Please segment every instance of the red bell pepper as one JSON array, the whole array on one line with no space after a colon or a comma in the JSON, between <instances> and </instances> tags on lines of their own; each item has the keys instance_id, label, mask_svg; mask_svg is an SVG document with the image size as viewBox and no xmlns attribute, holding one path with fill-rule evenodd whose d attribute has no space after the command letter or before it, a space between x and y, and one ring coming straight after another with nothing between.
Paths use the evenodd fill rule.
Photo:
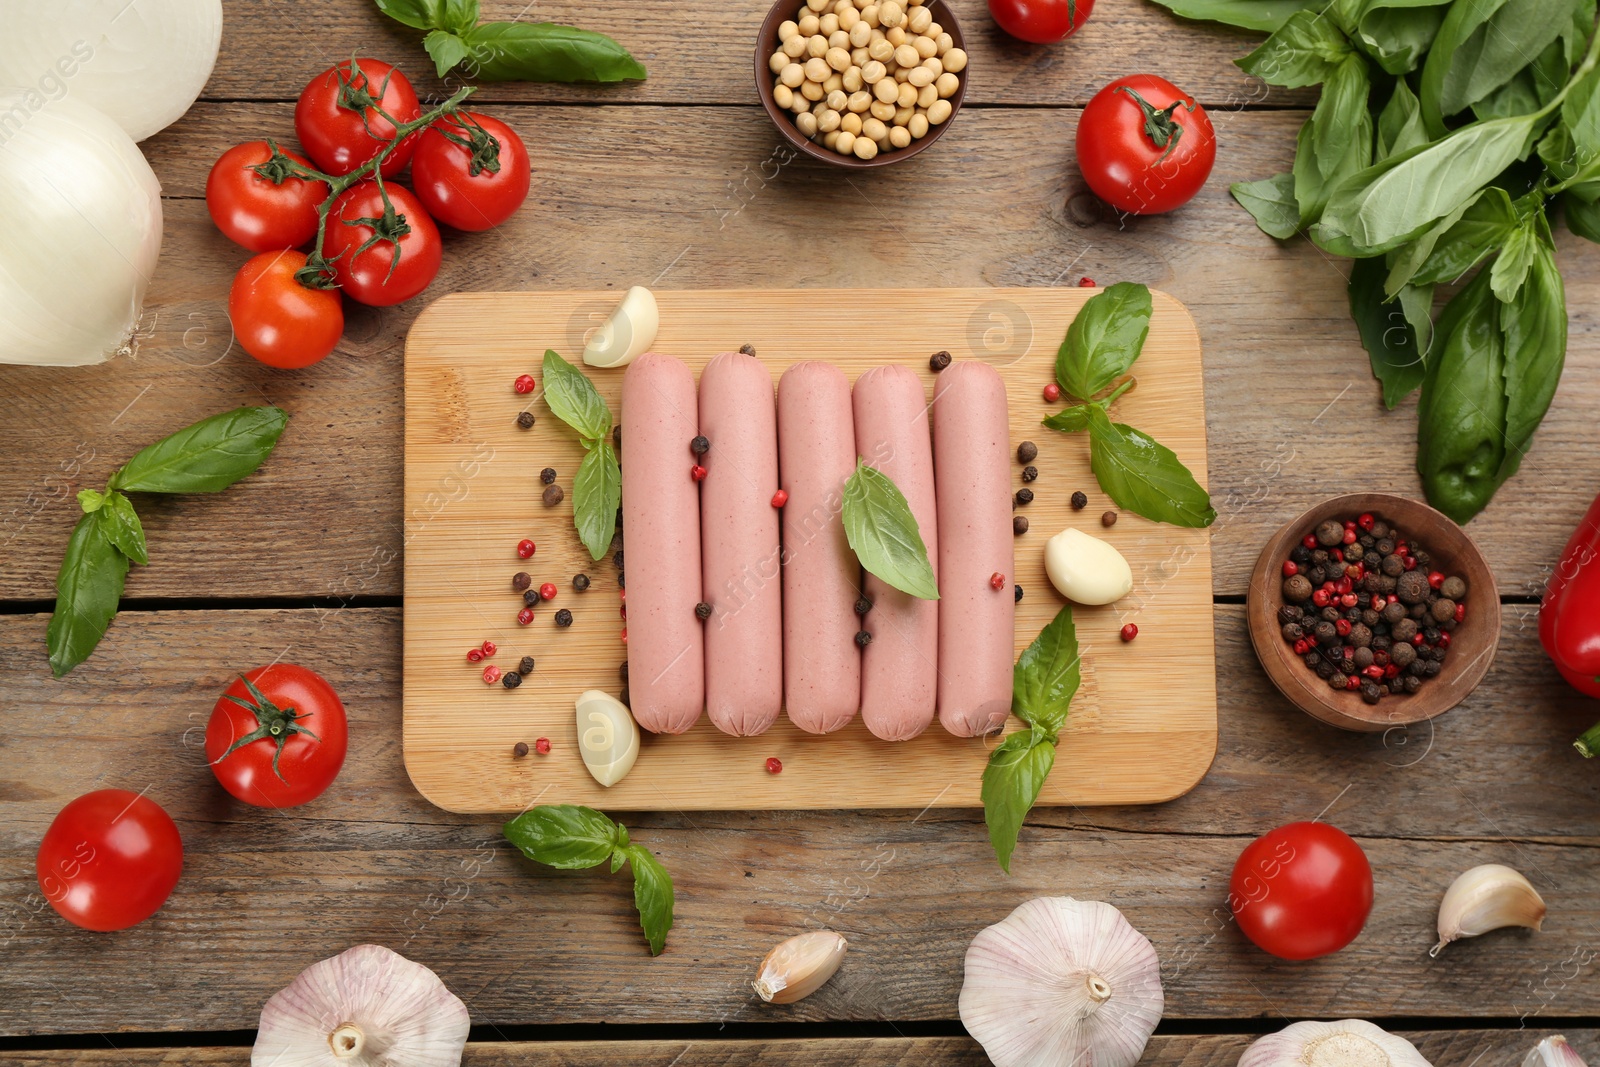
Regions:
<instances>
[{"instance_id":1,"label":"red bell pepper","mask_svg":"<svg viewBox=\"0 0 1600 1067\"><path fill-rule=\"evenodd\" d=\"M1563 677L1578 690L1591 697L1600 697L1600 497L1596 498L1568 543L1550 579L1540 608L1540 638L1542 646ZM1600 724L1595 725L1574 743L1579 752L1588 758L1600 752Z\"/></svg>"}]
</instances>

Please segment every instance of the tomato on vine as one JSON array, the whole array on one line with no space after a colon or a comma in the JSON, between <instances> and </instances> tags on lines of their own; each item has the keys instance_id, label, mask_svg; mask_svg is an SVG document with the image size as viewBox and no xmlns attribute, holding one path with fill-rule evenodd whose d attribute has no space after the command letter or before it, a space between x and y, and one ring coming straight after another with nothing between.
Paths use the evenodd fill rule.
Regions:
<instances>
[{"instance_id":1,"label":"tomato on vine","mask_svg":"<svg viewBox=\"0 0 1600 1067\"><path fill-rule=\"evenodd\" d=\"M313 78L300 95L294 113L295 130L302 147L321 170L336 176L350 173L373 158L385 144L394 139L398 126L418 119L423 114L416 93L405 75L385 62L369 58L343 61ZM383 177L395 177L409 164L417 141L414 133L395 146L380 168Z\"/></svg>"},{"instance_id":2,"label":"tomato on vine","mask_svg":"<svg viewBox=\"0 0 1600 1067\"><path fill-rule=\"evenodd\" d=\"M266 141L250 141L231 148L218 159L208 175L205 197L209 214L221 233L253 252L267 252L303 246L315 236L319 217L317 210L329 191L323 183L294 176L292 170L275 160L286 159L309 169L310 161L295 152L280 148L277 156Z\"/></svg>"},{"instance_id":3,"label":"tomato on vine","mask_svg":"<svg viewBox=\"0 0 1600 1067\"><path fill-rule=\"evenodd\" d=\"M1074 34L1088 19L1093 9L1093 0L989 0L989 9L996 23L1008 34L1021 40L1037 44L1048 44L1060 41Z\"/></svg>"},{"instance_id":4,"label":"tomato on vine","mask_svg":"<svg viewBox=\"0 0 1600 1067\"><path fill-rule=\"evenodd\" d=\"M1215 162L1216 140L1212 125L1202 106L1165 79L1143 74L1114 80L1094 96L1081 114L1076 136L1076 153L1080 171L1093 193L1119 211L1134 214L1156 214L1170 211L1189 201L1205 183Z\"/></svg>"},{"instance_id":5,"label":"tomato on vine","mask_svg":"<svg viewBox=\"0 0 1600 1067\"><path fill-rule=\"evenodd\" d=\"M442 262L442 243L438 228L415 194L399 185L368 180L351 187L333 204L322 250L341 288L349 297L367 305L386 306L400 303L422 293L435 278Z\"/></svg>"},{"instance_id":6,"label":"tomato on vine","mask_svg":"<svg viewBox=\"0 0 1600 1067\"><path fill-rule=\"evenodd\" d=\"M303 804L322 794L338 775L348 750L348 728L345 708L330 684L314 671L295 665L278 663L248 671L233 683L216 703L207 726L204 751L219 782L236 798L256 806L280 808Z\"/></svg>"},{"instance_id":7,"label":"tomato on vine","mask_svg":"<svg viewBox=\"0 0 1600 1067\"><path fill-rule=\"evenodd\" d=\"M485 231L509 219L526 199L530 185L530 166L527 151L521 138L506 124L486 115L463 111L439 119L422 132L412 163L412 184L416 195L435 219L462 231Z\"/></svg>"},{"instance_id":8,"label":"tomato on vine","mask_svg":"<svg viewBox=\"0 0 1600 1067\"><path fill-rule=\"evenodd\" d=\"M49 825L36 856L36 877L42 894L59 914L77 926L96 931L114 931L132 927L155 913L169 897L181 874L183 853L181 837L171 817L154 800L126 790L106 789L85 794L67 804Z\"/></svg>"},{"instance_id":9,"label":"tomato on vine","mask_svg":"<svg viewBox=\"0 0 1600 1067\"><path fill-rule=\"evenodd\" d=\"M296 277L307 266L307 255L293 249L259 254L246 262L235 277L228 299L229 317L239 344L253 357L271 366L288 369L302 368L320 360L332 352L343 333L344 321L341 298L336 290L306 287Z\"/></svg>"}]
</instances>

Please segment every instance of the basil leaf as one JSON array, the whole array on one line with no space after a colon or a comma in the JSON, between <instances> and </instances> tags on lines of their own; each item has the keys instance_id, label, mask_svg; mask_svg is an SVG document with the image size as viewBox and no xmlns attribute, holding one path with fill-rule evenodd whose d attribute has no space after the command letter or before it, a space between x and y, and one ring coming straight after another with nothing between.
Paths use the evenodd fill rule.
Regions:
<instances>
[{"instance_id":1,"label":"basil leaf","mask_svg":"<svg viewBox=\"0 0 1600 1067\"><path fill-rule=\"evenodd\" d=\"M621 44L603 34L553 23L492 22L479 25L463 34L470 56L465 69L471 77L487 81L616 82L628 79L644 80L648 73Z\"/></svg>"},{"instance_id":2,"label":"basil leaf","mask_svg":"<svg viewBox=\"0 0 1600 1067\"><path fill-rule=\"evenodd\" d=\"M1563 102L1561 110L1561 125L1569 133L1577 154L1593 165L1600 152L1600 64L1596 64L1573 88Z\"/></svg>"},{"instance_id":3,"label":"basil leaf","mask_svg":"<svg viewBox=\"0 0 1600 1067\"><path fill-rule=\"evenodd\" d=\"M1554 99L1568 79L1570 68L1565 58L1563 41L1552 41L1531 63L1516 72L1509 80L1471 105L1471 113L1478 120L1524 115L1537 110Z\"/></svg>"},{"instance_id":4,"label":"basil leaf","mask_svg":"<svg viewBox=\"0 0 1600 1067\"><path fill-rule=\"evenodd\" d=\"M1276 32L1295 12L1320 8L1327 0L1154 0L1161 6L1184 18L1217 22L1259 32Z\"/></svg>"},{"instance_id":5,"label":"basil leaf","mask_svg":"<svg viewBox=\"0 0 1600 1067\"><path fill-rule=\"evenodd\" d=\"M675 894L672 879L664 867L654 856L641 846L631 845L624 850L633 870L635 904L639 915L641 927L649 943L651 955L659 955L663 950L674 921Z\"/></svg>"},{"instance_id":6,"label":"basil leaf","mask_svg":"<svg viewBox=\"0 0 1600 1067\"><path fill-rule=\"evenodd\" d=\"M1080 432L1088 428L1089 410L1092 405L1076 405L1065 409L1043 420L1041 425L1062 432Z\"/></svg>"},{"instance_id":7,"label":"basil leaf","mask_svg":"<svg viewBox=\"0 0 1600 1067\"><path fill-rule=\"evenodd\" d=\"M1434 285L1408 285L1402 288L1396 297L1407 321L1412 328L1419 352L1425 360L1431 348L1433 333L1432 311L1434 290Z\"/></svg>"},{"instance_id":8,"label":"basil leaf","mask_svg":"<svg viewBox=\"0 0 1600 1067\"><path fill-rule=\"evenodd\" d=\"M543 805L526 811L504 824L504 837L531 859L543 864L561 869L584 869L597 866L610 858L618 843L617 826L602 813L588 807L573 805Z\"/></svg>"},{"instance_id":9,"label":"basil leaf","mask_svg":"<svg viewBox=\"0 0 1600 1067\"><path fill-rule=\"evenodd\" d=\"M1424 116L1432 131L1443 133L1445 117L1456 115L1504 84L1572 25L1573 0L1475 0L1471 3L1452 3L1423 65L1419 96Z\"/></svg>"},{"instance_id":10,"label":"basil leaf","mask_svg":"<svg viewBox=\"0 0 1600 1067\"><path fill-rule=\"evenodd\" d=\"M1429 503L1462 525L1484 508L1506 475L1501 473L1506 456L1505 342L1499 324L1499 302L1492 296L1489 271L1483 271L1451 300L1441 317L1438 332L1441 343L1438 352L1430 358L1418 408L1418 443L1417 468Z\"/></svg>"},{"instance_id":11,"label":"basil leaf","mask_svg":"<svg viewBox=\"0 0 1600 1067\"><path fill-rule=\"evenodd\" d=\"M1454 282L1506 241L1517 225L1517 215L1509 196L1499 187L1488 187L1458 210L1445 218L1416 243L1421 256L1418 262L1404 261L1410 271L1405 281L1418 285L1448 284ZM1392 288L1400 267L1390 274L1389 284Z\"/></svg>"},{"instance_id":12,"label":"basil leaf","mask_svg":"<svg viewBox=\"0 0 1600 1067\"><path fill-rule=\"evenodd\" d=\"M1496 297L1503 302L1510 302L1521 288L1540 249L1539 240L1530 226L1519 226L1511 231L1490 269L1491 289Z\"/></svg>"},{"instance_id":13,"label":"basil leaf","mask_svg":"<svg viewBox=\"0 0 1600 1067\"><path fill-rule=\"evenodd\" d=\"M1354 260L1347 288L1350 310L1368 354L1374 376L1381 383L1383 403L1390 409L1421 385L1426 370L1416 335L1398 299L1385 301L1383 287L1385 271L1381 258Z\"/></svg>"},{"instance_id":14,"label":"basil leaf","mask_svg":"<svg viewBox=\"0 0 1600 1067\"><path fill-rule=\"evenodd\" d=\"M1351 38L1354 43L1377 62L1386 73L1398 76L1413 71L1433 43L1449 6L1437 0L1382 0L1366 4Z\"/></svg>"},{"instance_id":15,"label":"basil leaf","mask_svg":"<svg viewBox=\"0 0 1600 1067\"><path fill-rule=\"evenodd\" d=\"M1074 318L1058 351L1055 369L1057 381L1068 394L1084 400L1091 399L1127 370L1138 357L1148 333L1153 301L1147 287L1138 283L1118 282L1088 300Z\"/></svg>"},{"instance_id":16,"label":"basil leaf","mask_svg":"<svg viewBox=\"0 0 1600 1067\"><path fill-rule=\"evenodd\" d=\"M1245 72L1273 85L1289 88L1305 87L1325 82L1352 51L1348 38L1322 12L1306 9L1295 13L1264 42L1249 54L1234 62Z\"/></svg>"},{"instance_id":17,"label":"basil leaf","mask_svg":"<svg viewBox=\"0 0 1600 1067\"><path fill-rule=\"evenodd\" d=\"M1025 650L1014 667L1011 711L1028 725L1041 729L1052 742L1066 722L1071 702L1081 682L1081 659L1070 605L1064 605Z\"/></svg>"},{"instance_id":18,"label":"basil leaf","mask_svg":"<svg viewBox=\"0 0 1600 1067\"><path fill-rule=\"evenodd\" d=\"M1568 229L1574 234L1590 241L1600 243L1600 200L1590 202L1586 202L1577 197L1574 192L1570 191L1561 197Z\"/></svg>"},{"instance_id":19,"label":"basil leaf","mask_svg":"<svg viewBox=\"0 0 1600 1067\"><path fill-rule=\"evenodd\" d=\"M133 562L143 565L148 564L145 537L140 520L130 500L123 494L114 490L107 493L103 501L104 515L102 519L106 536L118 549Z\"/></svg>"},{"instance_id":20,"label":"basil leaf","mask_svg":"<svg viewBox=\"0 0 1600 1067\"><path fill-rule=\"evenodd\" d=\"M1325 84L1316 108L1299 133L1293 170L1296 198L1300 207L1302 224L1321 216L1331 190L1338 183L1358 173L1370 163L1373 143L1372 120L1367 104L1369 85L1366 60L1352 54L1338 66Z\"/></svg>"},{"instance_id":21,"label":"basil leaf","mask_svg":"<svg viewBox=\"0 0 1600 1067\"><path fill-rule=\"evenodd\" d=\"M1376 124L1377 144L1374 161L1381 161L1393 155L1398 155L1427 143L1430 139L1421 117L1419 101L1404 79L1398 79L1388 101L1379 116Z\"/></svg>"},{"instance_id":22,"label":"basil leaf","mask_svg":"<svg viewBox=\"0 0 1600 1067\"><path fill-rule=\"evenodd\" d=\"M1262 231L1278 239L1288 239L1298 232L1300 225L1300 213L1294 190L1294 175L1286 172L1260 181L1235 183L1230 186L1230 193L1253 217Z\"/></svg>"},{"instance_id":23,"label":"basil leaf","mask_svg":"<svg viewBox=\"0 0 1600 1067\"><path fill-rule=\"evenodd\" d=\"M141 450L110 478L111 489L175 494L221 491L256 470L271 453L288 420L287 413L275 407L245 407L206 418Z\"/></svg>"},{"instance_id":24,"label":"basil leaf","mask_svg":"<svg viewBox=\"0 0 1600 1067\"><path fill-rule=\"evenodd\" d=\"M845 484L842 517L848 542L867 571L893 587L912 596L927 600L939 600L936 578L916 519L905 497L890 478L858 458L858 466Z\"/></svg>"},{"instance_id":25,"label":"basil leaf","mask_svg":"<svg viewBox=\"0 0 1600 1067\"><path fill-rule=\"evenodd\" d=\"M1021 827L1028 812L1036 801L1055 760L1055 745L1037 728L1011 734L992 753L983 773L981 795L990 841L1002 870L1009 874L1009 865Z\"/></svg>"},{"instance_id":26,"label":"basil leaf","mask_svg":"<svg viewBox=\"0 0 1600 1067\"><path fill-rule=\"evenodd\" d=\"M441 79L471 54L463 38L444 30L433 30L426 35L423 41L423 47L435 64L437 74Z\"/></svg>"},{"instance_id":27,"label":"basil leaf","mask_svg":"<svg viewBox=\"0 0 1600 1067\"><path fill-rule=\"evenodd\" d=\"M1128 425L1112 423L1103 408L1095 405L1088 412L1091 441L1091 467L1099 483L1118 506L1156 521L1192 528L1209 526L1217 518L1207 492L1171 450Z\"/></svg>"},{"instance_id":28,"label":"basil leaf","mask_svg":"<svg viewBox=\"0 0 1600 1067\"><path fill-rule=\"evenodd\" d=\"M1547 223L1541 239L1537 237L1525 281L1515 301L1501 305L1498 314L1505 343L1506 435L1508 442L1507 459L1516 461L1510 469L1503 472L1502 481L1514 472L1551 403L1564 366L1568 325L1563 281L1555 261Z\"/></svg>"},{"instance_id":29,"label":"basil leaf","mask_svg":"<svg viewBox=\"0 0 1600 1067\"><path fill-rule=\"evenodd\" d=\"M54 677L62 677L90 656L117 612L129 564L129 557L119 550L107 534L106 509L102 507L81 517L70 537L57 579L57 599L47 632L49 659Z\"/></svg>"},{"instance_id":30,"label":"basil leaf","mask_svg":"<svg viewBox=\"0 0 1600 1067\"><path fill-rule=\"evenodd\" d=\"M442 25L442 10L445 0L374 0L380 12L405 25L415 29L429 30Z\"/></svg>"},{"instance_id":31,"label":"basil leaf","mask_svg":"<svg viewBox=\"0 0 1600 1067\"><path fill-rule=\"evenodd\" d=\"M621 474L619 462L609 437L596 441L587 451L573 482L574 524L580 538L594 560L599 560L608 552L615 534L617 510L621 501Z\"/></svg>"},{"instance_id":32,"label":"basil leaf","mask_svg":"<svg viewBox=\"0 0 1600 1067\"><path fill-rule=\"evenodd\" d=\"M607 438L612 428L612 415L606 403L585 374L552 350L547 350L543 359L544 398L551 412L576 431L582 439L593 440Z\"/></svg>"}]
</instances>

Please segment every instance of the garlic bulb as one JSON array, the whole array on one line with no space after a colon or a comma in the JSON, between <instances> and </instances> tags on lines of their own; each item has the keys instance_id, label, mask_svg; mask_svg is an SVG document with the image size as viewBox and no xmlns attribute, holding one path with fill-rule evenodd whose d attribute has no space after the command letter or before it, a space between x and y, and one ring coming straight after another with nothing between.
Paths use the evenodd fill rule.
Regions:
<instances>
[{"instance_id":1,"label":"garlic bulb","mask_svg":"<svg viewBox=\"0 0 1600 1067\"><path fill-rule=\"evenodd\" d=\"M979 932L967 951L959 1008L961 1020L997 1067L1131 1067L1138 1061L1162 1013L1164 1002L1157 956L1152 944L1110 904L1058 897L1029 900L1000 922Z\"/></svg>"},{"instance_id":2,"label":"garlic bulb","mask_svg":"<svg viewBox=\"0 0 1600 1067\"><path fill-rule=\"evenodd\" d=\"M1553 1035L1542 1040L1527 1054L1522 1062L1522 1067L1586 1067L1585 1063L1562 1035Z\"/></svg>"},{"instance_id":3,"label":"garlic bulb","mask_svg":"<svg viewBox=\"0 0 1600 1067\"><path fill-rule=\"evenodd\" d=\"M1260 1038L1247 1048L1238 1062L1238 1067L1432 1067L1410 1042L1363 1020L1340 1020L1331 1022L1311 1021L1295 1023L1278 1032Z\"/></svg>"},{"instance_id":4,"label":"garlic bulb","mask_svg":"<svg viewBox=\"0 0 1600 1067\"><path fill-rule=\"evenodd\" d=\"M772 949L761 963L753 987L764 1002L784 1004L796 1002L812 994L829 980L840 966L848 944L842 936L830 930L819 930L791 937Z\"/></svg>"},{"instance_id":5,"label":"garlic bulb","mask_svg":"<svg viewBox=\"0 0 1600 1067\"><path fill-rule=\"evenodd\" d=\"M379 945L361 945L310 966L264 1004L250 1065L257 1067L458 1067L470 1027L467 1008L430 969Z\"/></svg>"},{"instance_id":6,"label":"garlic bulb","mask_svg":"<svg viewBox=\"0 0 1600 1067\"><path fill-rule=\"evenodd\" d=\"M658 305L652 292L643 286L632 286L618 306L589 340L582 355L583 363L600 368L613 368L627 365L650 348L655 341L659 327Z\"/></svg>"},{"instance_id":7,"label":"garlic bulb","mask_svg":"<svg viewBox=\"0 0 1600 1067\"><path fill-rule=\"evenodd\" d=\"M1507 926L1522 926L1538 931L1546 914L1546 904L1528 880L1514 869L1498 864L1487 864L1472 868L1457 877L1446 892L1440 907L1437 925L1439 941L1430 951L1430 956L1437 957L1447 944L1463 937L1472 937Z\"/></svg>"},{"instance_id":8,"label":"garlic bulb","mask_svg":"<svg viewBox=\"0 0 1600 1067\"><path fill-rule=\"evenodd\" d=\"M223 16L221 0L50 0L46 2L0 4L6 27L0 38L0 84L19 86L51 101L66 96L103 112L120 125L134 141L142 141L175 121L190 108L209 78L219 51Z\"/></svg>"}]
</instances>

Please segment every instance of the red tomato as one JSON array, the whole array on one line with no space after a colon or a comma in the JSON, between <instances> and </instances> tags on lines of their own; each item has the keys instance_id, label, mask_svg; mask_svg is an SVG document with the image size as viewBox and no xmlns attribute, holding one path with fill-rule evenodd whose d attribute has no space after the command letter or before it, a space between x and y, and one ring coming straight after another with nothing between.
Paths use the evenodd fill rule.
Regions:
<instances>
[{"instance_id":1,"label":"red tomato","mask_svg":"<svg viewBox=\"0 0 1600 1067\"><path fill-rule=\"evenodd\" d=\"M466 232L488 230L510 218L526 199L530 184L529 156L520 137L504 123L485 115L463 112L438 120L423 131L412 164L412 184L416 195L436 220Z\"/></svg>"},{"instance_id":2,"label":"red tomato","mask_svg":"<svg viewBox=\"0 0 1600 1067\"><path fill-rule=\"evenodd\" d=\"M1277 828L1248 845L1236 863L1230 881L1229 904L1242 931L1263 950L1282 958L1296 960L1310 959L1338 951L1355 939L1368 919L1373 903L1372 871L1364 852L1352 838L1336 828L1321 822L1299 822Z\"/></svg>"},{"instance_id":3,"label":"red tomato","mask_svg":"<svg viewBox=\"0 0 1600 1067\"><path fill-rule=\"evenodd\" d=\"M318 222L318 208L329 192L324 184L290 176L277 184L251 169L272 159L272 151L265 141L252 141L231 148L221 156L209 174L206 186L206 207L218 229L234 241L257 253L302 246L314 237ZM280 149L285 157L309 168L311 163L296 152Z\"/></svg>"},{"instance_id":4,"label":"red tomato","mask_svg":"<svg viewBox=\"0 0 1600 1067\"><path fill-rule=\"evenodd\" d=\"M345 192L333 206L323 251L333 265L339 286L352 298L367 305L386 306L400 303L422 293L435 278L442 262L442 244L438 228L415 195L404 187L390 183L383 185L392 206L388 215L376 181L363 181ZM381 231L383 238L367 245Z\"/></svg>"},{"instance_id":5,"label":"red tomato","mask_svg":"<svg viewBox=\"0 0 1600 1067\"><path fill-rule=\"evenodd\" d=\"M1080 170L1093 193L1120 211L1135 214L1156 214L1170 211L1189 201L1205 183L1215 162L1216 142L1213 127L1202 106L1169 82L1153 75L1135 75L1113 81L1092 98L1080 118L1076 136L1076 154Z\"/></svg>"},{"instance_id":6,"label":"red tomato","mask_svg":"<svg viewBox=\"0 0 1600 1067\"><path fill-rule=\"evenodd\" d=\"M139 794L119 789L104 789L83 795L63 807L46 832L36 856L36 873L41 892L59 914L77 926L96 931L121 930L138 924L158 910L174 889L181 873L183 852L180 835L172 819L157 803Z\"/></svg>"},{"instance_id":7,"label":"red tomato","mask_svg":"<svg viewBox=\"0 0 1600 1067\"><path fill-rule=\"evenodd\" d=\"M405 76L391 65L365 57L353 62L346 60L313 78L297 101L294 118L296 134L307 154L327 173L337 176L347 174L373 158L396 134L398 125L416 120L422 113L415 91ZM380 167L383 177L397 176L410 160L416 144L415 133L396 146Z\"/></svg>"},{"instance_id":8,"label":"red tomato","mask_svg":"<svg viewBox=\"0 0 1600 1067\"><path fill-rule=\"evenodd\" d=\"M282 368L299 368L313 364L331 353L342 335L344 320L340 296L336 290L306 288L296 280L295 273L306 265L308 256L298 251L288 250L258 254L243 265L231 286L228 303L229 316L239 343L251 355L267 365Z\"/></svg>"},{"instance_id":9,"label":"red tomato","mask_svg":"<svg viewBox=\"0 0 1600 1067\"><path fill-rule=\"evenodd\" d=\"M1072 35L1088 20L1093 8L1093 0L989 0L990 13L1002 30L1016 38L1036 44L1054 43Z\"/></svg>"},{"instance_id":10,"label":"red tomato","mask_svg":"<svg viewBox=\"0 0 1600 1067\"><path fill-rule=\"evenodd\" d=\"M205 751L217 780L236 798L256 806L279 808L304 804L323 793L340 771L349 745L346 712L333 688L319 674L300 666L279 663L249 671L229 687L215 705L206 730Z\"/></svg>"}]
</instances>

